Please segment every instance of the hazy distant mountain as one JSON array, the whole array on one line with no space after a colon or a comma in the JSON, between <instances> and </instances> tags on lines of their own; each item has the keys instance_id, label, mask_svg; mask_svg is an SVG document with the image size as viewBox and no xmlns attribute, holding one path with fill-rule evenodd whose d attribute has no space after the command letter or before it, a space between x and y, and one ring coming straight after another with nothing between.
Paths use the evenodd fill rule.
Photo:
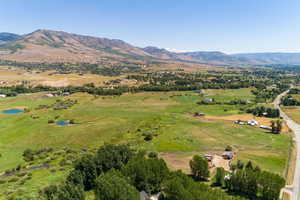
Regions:
<instances>
[{"instance_id":1,"label":"hazy distant mountain","mask_svg":"<svg viewBox=\"0 0 300 200\"><path fill-rule=\"evenodd\" d=\"M17 40L21 38L21 36L16 34L3 32L4 33L0 33L0 44L2 44L13 41Z\"/></svg>"},{"instance_id":2,"label":"hazy distant mountain","mask_svg":"<svg viewBox=\"0 0 300 200\"><path fill-rule=\"evenodd\" d=\"M255 60L260 63L269 64L300 64L300 53L244 53L240 54L235 54L231 55L240 58L245 58L253 60Z\"/></svg>"},{"instance_id":3,"label":"hazy distant mountain","mask_svg":"<svg viewBox=\"0 0 300 200\"><path fill-rule=\"evenodd\" d=\"M180 53L178 54L183 55L192 58L193 60L197 60L197 61L202 63L221 64L219 65L225 64L238 65L243 64L247 64L251 63L253 64L257 64L256 62L251 60L247 58L242 58L229 55L221 52L215 51L209 51L207 52L203 51L199 51L197 52L190 52Z\"/></svg>"},{"instance_id":4,"label":"hazy distant mountain","mask_svg":"<svg viewBox=\"0 0 300 200\"><path fill-rule=\"evenodd\" d=\"M81 62L92 63L138 63L143 64L147 61L172 62L182 62L197 63L217 65L242 65L265 64L300 64L300 53L265 53L243 54L236 54L230 55L220 52L214 51L208 52L202 51L178 53L169 51L165 49L151 46L143 48L136 47L121 40L86 36L59 31L45 30L39 30L26 35L20 36L16 34L8 33L0 33L0 59L22 62L62 62L77 63Z\"/></svg>"}]
</instances>

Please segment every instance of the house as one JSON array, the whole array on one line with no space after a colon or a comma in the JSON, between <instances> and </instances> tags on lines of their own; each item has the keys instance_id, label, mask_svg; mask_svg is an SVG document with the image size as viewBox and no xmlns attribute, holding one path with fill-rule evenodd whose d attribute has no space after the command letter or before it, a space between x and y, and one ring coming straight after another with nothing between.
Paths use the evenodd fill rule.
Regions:
<instances>
[{"instance_id":1,"label":"house","mask_svg":"<svg viewBox=\"0 0 300 200\"><path fill-rule=\"evenodd\" d=\"M212 162L213 157L214 156L210 154L206 154L205 153L204 158L208 159L206 160L210 162L211 160Z\"/></svg>"},{"instance_id":2,"label":"house","mask_svg":"<svg viewBox=\"0 0 300 200\"><path fill-rule=\"evenodd\" d=\"M7 96L4 94L0 94L0 98L5 98Z\"/></svg>"},{"instance_id":3,"label":"house","mask_svg":"<svg viewBox=\"0 0 300 200\"><path fill-rule=\"evenodd\" d=\"M225 151L222 155L223 158L229 160L231 160L232 159L234 154L232 153L234 152L229 151Z\"/></svg>"},{"instance_id":4,"label":"house","mask_svg":"<svg viewBox=\"0 0 300 200\"><path fill-rule=\"evenodd\" d=\"M149 200L150 198L150 197L145 191L141 191L140 194L140 200Z\"/></svg>"},{"instance_id":5,"label":"house","mask_svg":"<svg viewBox=\"0 0 300 200\"><path fill-rule=\"evenodd\" d=\"M158 200L161 194L162 193L158 193L154 195L150 195L145 192L146 191L141 191L140 194L140 200Z\"/></svg>"}]
</instances>

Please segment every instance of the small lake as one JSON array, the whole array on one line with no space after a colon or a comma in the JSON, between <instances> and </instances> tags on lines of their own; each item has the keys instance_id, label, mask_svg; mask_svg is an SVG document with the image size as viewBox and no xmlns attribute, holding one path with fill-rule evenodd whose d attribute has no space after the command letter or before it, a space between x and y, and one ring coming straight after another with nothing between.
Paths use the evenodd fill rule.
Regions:
<instances>
[{"instance_id":1,"label":"small lake","mask_svg":"<svg viewBox=\"0 0 300 200\"><path fill-rule=\"evenodd\" d=\"M4 110L3 113L6 114L18 114L24 112L23 110L17 109L11 109L7 110Z\"/></svg>"},{"instance_id":2,"label":"small lake","mask_svg":"<svg viewBox=\"0 0 300 200\"><path fill-rule=\"evenodd\" d=\"M62 126L66 126L70 125L70 122L65 120L64 121L60 121L56 122L56 125Z\"/></svg>"}]
</instances>

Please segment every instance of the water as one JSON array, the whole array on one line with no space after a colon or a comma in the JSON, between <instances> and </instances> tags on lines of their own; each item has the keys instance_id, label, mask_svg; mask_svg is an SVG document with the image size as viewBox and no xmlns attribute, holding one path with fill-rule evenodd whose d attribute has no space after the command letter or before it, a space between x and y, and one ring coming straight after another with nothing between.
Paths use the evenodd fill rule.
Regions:
<instances>
[{"instance_id":1,"label":"water","mask_svg":"<svg viewBox=\"0 0 300 200\"><path fill-rule=\"evenodd\" d=\"M6 114L18 114L24 112L23 110L17 109L11 109L7 110L4 110L3 113Z\"/></svg>"},{"instance_id":2,"label":"water","mask_svg":"<svg viewBox=\"0 0 300 200\"><path fill-rule=\"evenodd\" d=\"M59 121L55 123L57 124L55 125L66 126L70 124L69 121Z\"/></svg>"}]
</instances>

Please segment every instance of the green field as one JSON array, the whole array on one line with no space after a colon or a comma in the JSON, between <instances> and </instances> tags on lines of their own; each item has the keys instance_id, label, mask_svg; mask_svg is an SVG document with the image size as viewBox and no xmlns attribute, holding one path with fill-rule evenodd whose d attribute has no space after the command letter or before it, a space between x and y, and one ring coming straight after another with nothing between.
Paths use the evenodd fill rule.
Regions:
<instances>
[{"instance_id":1,"label":"green field","mask_svg":"<svg viewBox=\"0 0 300 200\"><path fill-rule=\"evenodd\" d=\"M167 92L127 94L117 97L95 97L87 94L79 93L66 97L43 98L43 93L0 99L0 110L12 108L28 108L30 112L14 115L0 114L0 164L0 171L14 168L20 164L24 165L22 154L26 148L38 149L52 146L56 152L66 147L78 150L96 148L105 143L129 143L135 148L149 151L168 152L204 153L208 152L221 153L226 145L232 145L238 151L237 157L242 160L250 160L264 168L284 175L290 144L290 137L286 135L276 135L268 134L257 128L246 126L238 126L229 121L216 120L212 121L200 120L192 116L194 112L203 112L208 115L223 116L242 113L239 106L231 105L199 105L195 103L204 98L214 98L218 101L229 101L236 98L248 100L254 99L249 89L240 89L238 90L207 90L204 97L194 92ZM15 193L25 191L29 196L34 194L40 187L61 179L67 171L68 167L63 171L52 173L49 168L32 171L32 179L21 185L15 182L2 184L0 194L4 195L11 191ZM51 105L58 99L75 99L79 102L67 110L40 109L36 110L39 105ZM69 126L60 126L53 124L48 124L48 120L54 119L59 116L56 120L74 120L76 124ZM144 134L150 134L155 135L151 141L144 141ZM57 165L57 161L53 161L53 165Z\"/></svg>"}]
</instances>

